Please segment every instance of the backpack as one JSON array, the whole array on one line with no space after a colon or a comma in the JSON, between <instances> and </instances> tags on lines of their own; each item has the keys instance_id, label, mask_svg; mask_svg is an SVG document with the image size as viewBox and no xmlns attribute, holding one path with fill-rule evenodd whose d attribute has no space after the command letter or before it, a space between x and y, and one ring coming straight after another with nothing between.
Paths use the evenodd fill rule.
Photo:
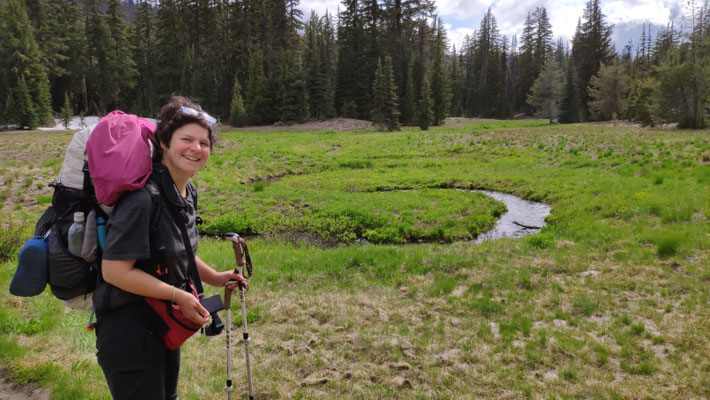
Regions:
<instances>
[{"instance_id":1,"label":"backpack","mask_svg":"<svg viewBox=\"0 0 710 400\"><path fill-rule=\"evenodd\" d=\"M54 189L52 204L42 215L35 226L34 241L41 237L46 241L46 265L35 265L43 260L43 253L36 252L33 258L18 259L18 268L12 282L18 281L15 287L11 284L10 293L20 296L35 295L40 293L48 283L53 294L71 308L92 309L92 293L96 285L101 260L100 249L94 249L98 256L86 259L72 255L68 249L67 233L74 220L74 213L80 211L85 215L94 214L99 224L106 221L109 217L113 206L124 192L135 190L144 186L152 171L153 134L157 127L148 120L120 111L114 111L102 118L99 123L81 130L75 134L67 149L57 183L51 185ZM48 276L45 285L24 285L33 288L41 287L42 290L17 290L22 287L23 277L31 275L37 277ZM47 269L47 274L26 274L28 268ZM84 246L93 239L86 229ZM97 237L93 236L94 246L98 245ZM35 245L31 249L44 247Z\"/></svg>"}]
</instances>

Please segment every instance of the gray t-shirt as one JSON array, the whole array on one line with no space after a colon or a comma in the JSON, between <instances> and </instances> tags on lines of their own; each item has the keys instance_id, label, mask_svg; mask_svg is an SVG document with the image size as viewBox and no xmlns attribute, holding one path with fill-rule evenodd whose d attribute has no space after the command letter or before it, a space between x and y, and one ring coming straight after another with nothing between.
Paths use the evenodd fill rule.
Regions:
<instances>
[{"instance_id":1,"label":"gray t-shirt","mask_svg":"<svg viewBox=\"0 0 710 400\"><path fill-rule=\"evenodd\" d=\"M198 241L195 206L197 199L196 187L190 182L188 183L187 198L182 198L166 171L159 171L146 186L133 192L125 193L116 205L107 223L106 243L103 254L103 259L114 260L137 260L136 266L148 273L170 284L182 287L188 274L188 258L179 224L186 223L193 254L197 253ZM157 215L153 216L153 201L151 197L151 183L154 188L160 187L160 202L157 206Z\"/></svg>"}]
</instances>

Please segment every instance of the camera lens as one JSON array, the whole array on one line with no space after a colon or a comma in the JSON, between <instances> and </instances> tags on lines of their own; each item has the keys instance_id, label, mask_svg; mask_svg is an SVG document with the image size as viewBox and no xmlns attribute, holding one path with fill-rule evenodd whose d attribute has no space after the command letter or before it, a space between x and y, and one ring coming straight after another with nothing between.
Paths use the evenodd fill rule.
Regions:
<instances>
[{"instance_id":1,"label":"camera lens","mask_svg":"<svg viewBox=\"0 0 710 400\"><path fill-rule=\"evenodd\" d=\"M210 324L205 328L205 336L215 336L220 334L224 328L223 324L217 313L211 314L212 320Z\"/></svg>"}]
</instances>

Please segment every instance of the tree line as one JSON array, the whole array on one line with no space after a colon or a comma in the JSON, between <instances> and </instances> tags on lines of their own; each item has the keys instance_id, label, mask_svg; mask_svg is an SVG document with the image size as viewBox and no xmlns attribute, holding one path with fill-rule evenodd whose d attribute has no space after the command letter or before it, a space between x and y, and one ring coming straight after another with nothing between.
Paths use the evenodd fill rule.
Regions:
<instances>
[{"instance_id":1,"label":"tree line","mask_svg":"<svg viewBox=\"0 0 710 400\"><path fill-rule=\"evenodd\" d=\"M432 0L343 0L336 14L303 16L297 0L162 0L158 2L123 3L119 0L0 0L0 124L33 128L51 122L52 113L102 115L116 108L146 116L156 116L161 105L174 93L197 98L205 109L233 125L287 123L341 116L371 120L383 129L399 129L399 125L438 126L449 116L504 118L533 114L563 123L624 118L650 125L674 121L685 127L704 127L707 104L710 7L690 2L692 30L680 33L672 24L652 35L645 25L637 47L630 43L618 55L611 40L613 27L606 22L599 0L588 0L570 44L554 37L547 11L543 6L529 12L519 39L500 35L492 10L487 10L474 34L467 36L461 48L451 47Z\"/></svg>"}]
</instances>

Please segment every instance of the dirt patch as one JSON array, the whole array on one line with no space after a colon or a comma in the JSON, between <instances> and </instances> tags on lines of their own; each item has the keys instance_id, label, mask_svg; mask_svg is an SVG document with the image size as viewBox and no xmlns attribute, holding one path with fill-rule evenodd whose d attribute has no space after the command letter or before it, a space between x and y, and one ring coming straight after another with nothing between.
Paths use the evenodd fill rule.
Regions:
<instances>
[{"instance_id":1,"label":"dirt patch","mask_svg":"<svg viewBox=\"0 0 710 400\"><path fill-rule=\"evenodd\" d=\"M374 129L372 122L364 120L345 118L334 118L326 120L316 120L308 121L304 123L287 125L282 123L278 123L264 126L252 126L237 128L233 128L229 126L223 126L222 130L234 130L250 132L263 132L286 131L303 132L329 130L336 131L353 131L364 130L369 131Z\"/></svg>"},{"instance_id":2,"label":"dirt patch","mask_svg":"<svg viewBox=\"0 0 710 400\"><path fill-rule=\"evenodd\" d=\"M4 369L0 369L0 399L7 400L48 400L51 393L49 389L42 387L35 383L20 385L13 383L6 378Z\"/></svg>"}]
</instances>

